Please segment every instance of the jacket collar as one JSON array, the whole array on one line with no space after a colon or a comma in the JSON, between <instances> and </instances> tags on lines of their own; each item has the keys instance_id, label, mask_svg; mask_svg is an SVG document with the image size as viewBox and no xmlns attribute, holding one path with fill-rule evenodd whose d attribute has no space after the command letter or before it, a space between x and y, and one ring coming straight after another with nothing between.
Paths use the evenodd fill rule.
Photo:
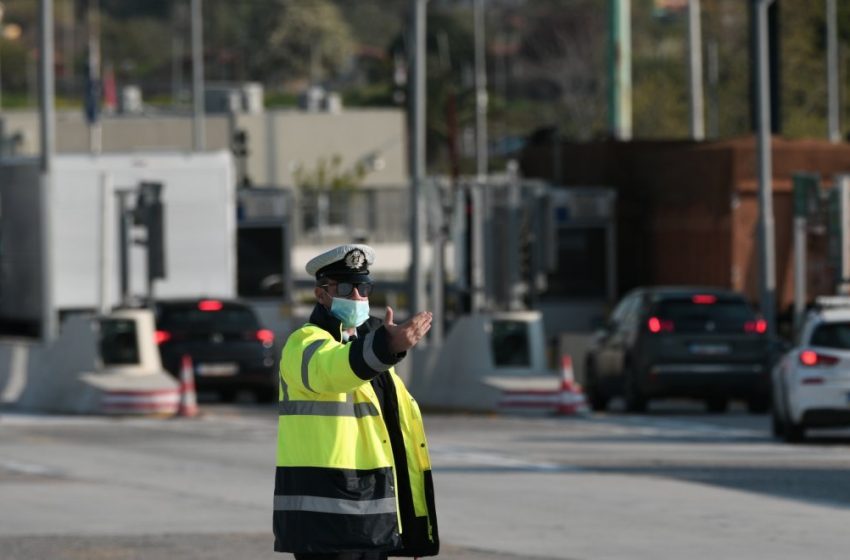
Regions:
<instances>
[{"instance_id":1,"label":"jacket collar","mask_svg":"<svg viewBox=\"0 0 850 560\"><path fill-rule=\"evenodd\" d=\"M340 320L335 317L321 304L317 303L314 308L309 319L309 322L321 328L331 334L336 341L340 342L342 338L342 325Z\"/></svg>"},{"instance_id":2,"label":"jacket collar","mask_svg":"<svg viewBox=\"0 0 850 560\"><path fill-rule=\"evenodd\" d=\"M321 304L317 303L313 310L309 319L309 323L316 325L331 334L337 342L341 342L343 328L340 320L335 317ZM371 316L367 321L356 329L357 337L362 337L378 328L383 324L382 320Z\"/></svg>"}]
</instances>

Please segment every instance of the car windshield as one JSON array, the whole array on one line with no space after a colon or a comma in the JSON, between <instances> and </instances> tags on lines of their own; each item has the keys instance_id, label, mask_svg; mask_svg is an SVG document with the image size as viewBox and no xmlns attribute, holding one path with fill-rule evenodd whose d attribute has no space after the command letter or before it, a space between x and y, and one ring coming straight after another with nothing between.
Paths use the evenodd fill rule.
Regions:
<instances>
[{"instance_id":1,"label":"car windshield","mask_svg":"<svg viewBox=\"0 0 850 560\"><path fill-rule=\"evenodd\" d=\"M259 328L258 320L251 310L240 305L223 303L221 309L206 311L199 309L198 304L191 304L163 307L158 318L158 327L169 331L208 332L230 332L254 330Z\"/></svg>"},{"instance_id":2,"label":"car windshield","mask_svg":"<svg viewBox=\"0 0 850 560\"><path fill-rule=\"evenodd\" d=\"M755 313L745 301L738 299L717 299L710 303L696 303L690 298L663 300L657 303L653 315L662 320L671 321L675 332L730 332L743 333L745 323L756 319Z\"/></svg>"},{"instance_id":3,"label":"car windshield","mask_svg":"<svg viewBox=\"0 0 850 560\"><path fill-rule=\"evenodd\" d=\"M814 346L838 349L850 349L850 323L845 322L825 323L818 326L812 334L810 344Z\"/></svg>"}]
</instances>

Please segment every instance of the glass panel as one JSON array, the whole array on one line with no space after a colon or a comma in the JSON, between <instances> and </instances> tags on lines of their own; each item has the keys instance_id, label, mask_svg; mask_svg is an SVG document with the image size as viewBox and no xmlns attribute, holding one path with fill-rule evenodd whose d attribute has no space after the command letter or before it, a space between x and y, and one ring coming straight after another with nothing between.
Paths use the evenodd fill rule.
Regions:
<instances>
[{"instance_id":1,"label":"glass panel","mask_svg":"<svg viewBox=\"0 0 850 560\"><path fill-rule=\"evenodd\" d=\"M161 307L158 321L158 328L171 331L184 332L231 332L255 330L259 329L259 323L253 311L240 305L226 304L218 311L201 311L196 304L185 304L187 305Z\"/></svg>"},{"instance_id":2,"label":"glass panel","mask_svg":"<svg viewBox=\"0 0 850 560\"><path fill-rule=\"evenodd\" d=\"M100 324L100 330L99 349L103 365L127 365L140 363L137 336L136 321L128 319L101 319Z\"/></svg>"},{"instance_id":3,"label":"glass panel","mask_svg":"<svg viewBox=\"0 0 850 560\"><path fill-rule=\"evenodd\" d=\"M283 225L276 225L267 227L249 227L239 228L237 237L238 265L238 295L246 297L274 296L279 297L283 296L283 274L284 268Z\"/></svg>"},{"instance_id":4,"label":"glass panel","mask_svg":"<svg viewBox=\"0 0 850 560\"><path fill-rule=\"evenodd\" d=\"M548 276L547 295L569 297L605 297L607 282L606 271L606 234L604 228L594 228L561 228L557 235L557 269Z\"/></svg>"},{"instance_id":5,"label":"glass panel","mask_svg":"<svg viewBox=\"0 0 850 560\"><path fill-rule=\"evenodd\" d=\"M850 323L827 323L817 327L813 333L811 339L811 345L815 346L839 349L850 349Z\"/></svg>"},{"instance_id":6,"label":"glass panel","mask_svg":"<svg viewBox=\"0 0 850 560\"><path fill-rule=\"evenodd\" d=\"M748 321L753 321L756 317L754 311L746 302L739 300L719 300L712 304L697 304L688 299L663 300L657 304L653 314L660 319L673 321L674 332L703 332L707 330L707 325L711 323L715 332L737 332L744 333L744 324Z\"/></svg>"},{"instance_id":7,"label":"glass panel","mask_svg":"<svg viewBox=\"0 0 850 560\"><path fill-rule=\"evenodd\" d=\"M527 322L509 321L493 321L492 326L491 341L494 364L498 367L531 366L528 331L528 326Z\"/></svg>"}]
</instances>

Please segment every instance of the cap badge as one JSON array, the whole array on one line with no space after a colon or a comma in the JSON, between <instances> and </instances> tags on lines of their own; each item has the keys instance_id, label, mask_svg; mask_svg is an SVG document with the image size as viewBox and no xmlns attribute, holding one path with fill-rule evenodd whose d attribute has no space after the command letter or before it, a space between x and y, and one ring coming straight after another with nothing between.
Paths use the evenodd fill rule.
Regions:
<instances>
[{"instance_id":1,"label":"cap badge","mask_svg":"<svg viewBox=\"0 0 850 560\"><path fill-rule=\"evenodd\" d=\"M348 253L345 257L345 263L349 268L354 269L358 269L362 267L365 261L365 256L363 252L359 250L353 250Z\"/></svg>"}]
</instances>

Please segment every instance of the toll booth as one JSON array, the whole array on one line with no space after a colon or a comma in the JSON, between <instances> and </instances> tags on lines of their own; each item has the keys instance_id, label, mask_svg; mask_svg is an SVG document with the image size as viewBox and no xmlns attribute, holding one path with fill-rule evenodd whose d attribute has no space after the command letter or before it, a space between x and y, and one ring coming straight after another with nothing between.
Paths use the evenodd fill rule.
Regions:
<instances>
[{"instance_id":1,"label":"toll booth","mask_svg":"<svg viewBox=\"0 0 850 560\"><path fill-rule=\"evenodd\" d=\"M24 350L27 354L22 371L14 373L22 378L20 395L7 395L15 407L21 410L81 414L142 415L173 415L177 410L180 397L180 385L162 366L155 340L154 316L148 309L122 309L103 316L80 314L72 315L63 323L58 338L49 345L29 345ZM0 360L4 359L8 342L0 342ZM14 353L22 348L8 348Z\"/></svg>"},{"instance_id":2,"label":"toll booth","mask_svg":"<svg viewBox=\"0 0 850 560\"><path fill-rule=\"evenodd\" d=\"M292 330L296 321L293 317L292 309L294 297L294 280L291 267L293 239L293 197L290 191L273 187L248 187L237 190L237 295L256 311L264 325L276 333L276 344L281 344Z\"/></svg>"}]
</instances>

